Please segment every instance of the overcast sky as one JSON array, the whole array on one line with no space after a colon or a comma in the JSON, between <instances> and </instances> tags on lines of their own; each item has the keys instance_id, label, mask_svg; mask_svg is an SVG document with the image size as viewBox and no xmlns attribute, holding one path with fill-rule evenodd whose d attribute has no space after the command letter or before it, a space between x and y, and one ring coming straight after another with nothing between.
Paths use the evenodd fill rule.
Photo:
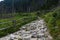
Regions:
<instances>
[{"instance_id":1,"label":"overcast sky","mask_svg":"<svg viewBox=\"0 0 60 40\"><path fill-rule=\"evenodd\" d=\"M0 0L0 1L4 1L2 0Z\"/></svg>"}]
</instances>

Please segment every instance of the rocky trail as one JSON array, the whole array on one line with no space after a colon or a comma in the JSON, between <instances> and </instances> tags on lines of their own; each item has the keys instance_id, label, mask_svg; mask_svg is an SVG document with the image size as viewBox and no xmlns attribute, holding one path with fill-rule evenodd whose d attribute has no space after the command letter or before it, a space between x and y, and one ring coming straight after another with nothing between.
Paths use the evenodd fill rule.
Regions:
<instances>
[{"instance_id":1,"label":"rocky trail","mask_svg":"<svg viewBox=\"0 0 60 40\"><path fill-rule=\"evenodd\" d=\"M1 38L0 39L1 40L12 40L10 39L17 40L52 40L52 38L49 33L47 28L46 24L43 19L38 19L40 20L36 20L21 27L20 30L14 33Z\"/></svg>"}]
</instances>

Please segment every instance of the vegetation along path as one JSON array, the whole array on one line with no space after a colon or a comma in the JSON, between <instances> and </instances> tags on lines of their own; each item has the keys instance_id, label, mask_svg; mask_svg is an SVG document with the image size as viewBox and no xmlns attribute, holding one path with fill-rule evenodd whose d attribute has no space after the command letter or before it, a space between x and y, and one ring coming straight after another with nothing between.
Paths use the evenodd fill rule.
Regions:
<instances>
[{"instance_id":1,"label":"vegetation along path","mask_svg":"<svg viewBox=\"0 0 60 40\"><path fill-rule=\"evenodd\" d=\"M8 40L12 39L17 40L52 40L52 38L49 33L46 25L43 19L38 19L40 20L36 20L21 27L20 30L12 34L6 36L2 38L0 38L0 40Z\"/></svg>"}]
</instances>

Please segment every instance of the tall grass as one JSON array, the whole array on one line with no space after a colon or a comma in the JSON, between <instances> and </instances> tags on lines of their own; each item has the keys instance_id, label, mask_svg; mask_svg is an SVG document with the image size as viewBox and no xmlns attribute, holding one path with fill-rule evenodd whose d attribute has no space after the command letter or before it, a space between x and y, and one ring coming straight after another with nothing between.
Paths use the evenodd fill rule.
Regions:
<instances>
[{"instance_id":1,"label":"tall grass","mask_svg":"<svg viewBox=\"0 0 60 40\"><path fill-rule=\"evenodd\" d=\"M25 14L21 15L23 14L17 15L13 18L8 19L10 18L6 19L5 21L5 19L1 19L0 22L3 23L2 22L6 22L8 23L3 24L0 24L0 28L5 28L7 29L0 30L0 37L2 37L11 33L13 33L17 31L18 31L21 26L26 24L32 21L37 19L36 15L34 14L36 13L27 13ZM10 20L12 20L13 20L17 21L14 23L13 21ZM11 22L8 22L8 21L11 21ZM2 20L3 21L1 21L1 20ZM6 28L7 27L9 28Z\"/></svg>"}]
</instances>

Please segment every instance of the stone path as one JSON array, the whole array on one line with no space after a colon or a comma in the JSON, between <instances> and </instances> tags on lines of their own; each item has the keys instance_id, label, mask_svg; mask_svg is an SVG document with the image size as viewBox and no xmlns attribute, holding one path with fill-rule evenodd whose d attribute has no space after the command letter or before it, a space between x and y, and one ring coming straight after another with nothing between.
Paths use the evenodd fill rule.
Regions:
<instances>
[{"instance_id":1,"label":"stone path","mask_svg":"<svg viewBox=\"0 0 60 40\"><path fill-rule=\"evenodd\" d=\"M41 20L37 20L27 24L21 27L20 30L12 34L6 36L2 38L0 38L0 40L10 40L11 39L18 40L22 39L23 40L52 40L52 38L49 33L46 25L43 19L39 19Z\"/></svg>"}]
</instances>

